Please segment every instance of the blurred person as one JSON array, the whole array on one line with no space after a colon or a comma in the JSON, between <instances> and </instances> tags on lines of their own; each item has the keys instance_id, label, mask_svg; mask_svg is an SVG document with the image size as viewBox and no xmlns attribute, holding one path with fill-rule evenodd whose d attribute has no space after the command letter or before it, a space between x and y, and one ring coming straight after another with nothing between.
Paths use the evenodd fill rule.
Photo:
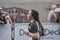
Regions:
<instances>
[{"instance_id":1,"label":"blurred person","mask_svg":"<svg viewBox=\"0 0 60 40\"><path fill-rule=\"evenodd\" d=\"M52 5L51 9L48 15L48 22L56 22L57 18L57 16L55 12L53 11L58 7L56 5Z\"/></svg>"},{"instance_id":2,"label":"blurred person","mask_svg":"<svg viewBox=\"0 0 60 40\"><path fill-rule=\"evenodd\" d=\"M4 16L7 22L7 24L11 24L12 27L14 27L14 24L11 19L8 13L9 12L2 11L2 16Z\"/></svg>"},{"instance_id":3,"label":"blurred person","mask_svg":"<svg viewBox=\"0 0 60 40\"><path fill-rule=\"evenodd\" d=\"M0 14L0 24L7 24L7 22L4 16L3 17L1 11Z\"/></svg>"},{"instance_id":4,"label":"blurred person","mask_svg":"<svg viewBox=\"0 0 60 40\"><path fill-rule=\"evenodd\" d=\"M2 9L6 9L4 7L0 7L0 11L2 14L2 16L4 16L7 22L7 24L11 24L13 27L14 24L11 19L8 13L9 12L5 12L7 11Z\"/></svg>"},{"instance_id":5,"label":"blurred person","mask_svg":"<svg viewBox=\"0 0 60 40\"><path fill-rule=\"evenodd\" d=\"M1 7L0 6L1 17L2 15L5 19L5 24L11 24L11 29L12 27L11 31L12 35L11 33L12 37L11 39L14 40L13 36L14 28L15 26L10 17L10 16L6 10L4 10L2 9L6 9Z\"/></svg>"},{"instance_id":6,"label":"blurred person","mask_svg":"<svg viewBox=\"0 0 60 40\"><path fill-rule=\"evenodd\" d=\"M39 13L36 10L34 10L33 9L28 12L28 14L27 14L27 19L30 23L28 29L25 29L24 31L28 36L32 37L32 40L40 40L41 35L44 35L44 29L43 26L41 24L40 20L39 20ZM38 31L38 26L39 26L40 29L42 29L42 31L40 30L41 34L39 33L39 31ZM36 23L36 22L38 22ZM38 25L37 24L38 23Z\"/></svg>"}]
</instances>

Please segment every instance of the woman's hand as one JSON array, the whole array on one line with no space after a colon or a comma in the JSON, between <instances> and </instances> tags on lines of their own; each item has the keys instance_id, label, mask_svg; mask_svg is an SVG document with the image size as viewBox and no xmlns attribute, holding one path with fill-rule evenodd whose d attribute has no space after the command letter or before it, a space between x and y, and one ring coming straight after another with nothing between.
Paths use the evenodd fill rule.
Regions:
<instances>
[{"instance_id":1,"label":"woman's hand","mask_svg":"<svg viewBox=\"0 0 60 40\"><path fill-rule=\"evenodd\" d=\"M46 33L44 31L43 36L46 36Z\"/></svg>"},{"instance_id":2,"label":"woman's hand","mask_svg":"<svg viewBox=\"0 0 60 40\"><path fill-rule=\"evenodd\" d=\"M28 36L29 32L27 29L26 29L24 30L25 34L27 34Z\"/></svg>"},{"instance_id":3,"label":"woman's hand","mask_svg":"<svg viewBox=\"0 0 60 40\"><path fill-rule=\"evenodd\" d=\"M39 37L39 33L34 33L34 34L30 32L26 29L24 31L26 34L27 35L36 39L39 39L40 35Z\"/></svg>"}]
</instances>

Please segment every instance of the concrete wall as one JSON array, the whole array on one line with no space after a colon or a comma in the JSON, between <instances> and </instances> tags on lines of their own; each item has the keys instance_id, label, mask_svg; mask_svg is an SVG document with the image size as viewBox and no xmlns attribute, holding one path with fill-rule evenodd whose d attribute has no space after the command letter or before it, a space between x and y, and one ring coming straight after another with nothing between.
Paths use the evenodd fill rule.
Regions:
<instances>
[{"instance_id":1,"label":"concrete wall","mask_svg":"<svg viewBox=\"0 0 60 40\"><path fill-rule=\"evenodd\" d=\"M18 2L22 3L29 2L27 3L32 2L59 2L60 0L0 0L0 2Z\"/></svg>"}]
</instances>

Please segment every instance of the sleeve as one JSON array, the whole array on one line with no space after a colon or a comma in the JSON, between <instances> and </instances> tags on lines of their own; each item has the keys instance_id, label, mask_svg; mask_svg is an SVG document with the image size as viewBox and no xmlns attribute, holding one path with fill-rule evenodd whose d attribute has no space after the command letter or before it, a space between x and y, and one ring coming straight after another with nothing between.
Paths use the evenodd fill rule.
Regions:
<instances>
[{"instance_id":1,"label":"sleeve","mask_svg":"<svg viewBox=\"0 0 60 40\"><path fill-rule=\"evenodd\" d=\"M38 31L38 29L37 24L32 24L31 27L33 33L37 33Z\"/></svg>"},{"instance_id":2,"label":"sleeve","mask_svg":"<svg viewBox=\"0 0 60 40\"><path fill-rule=\"evenodd\" d=\"M49 12L48 17L48 21L51 21L52 13L53 12Z\"/></svg>"},{"instance_id":3,"label":"sleeve","mask_svg":"<svg viewBox=\"0 0 60 40\"><path fill-rule=\"evenodd\" d=\"M55 18L56 20L57 18L57 17L55 13L53 14Z\"/></svg>"},{"instance_id":4,"label":"sleeve","mask_svg":"<svg viewBox=\"0 0 60 40\"><path fill-rule=\"evenodd\" d=\"M6 15L5 19L6 18L8 21L9 15Z\"/></svg>"}]
</instances>

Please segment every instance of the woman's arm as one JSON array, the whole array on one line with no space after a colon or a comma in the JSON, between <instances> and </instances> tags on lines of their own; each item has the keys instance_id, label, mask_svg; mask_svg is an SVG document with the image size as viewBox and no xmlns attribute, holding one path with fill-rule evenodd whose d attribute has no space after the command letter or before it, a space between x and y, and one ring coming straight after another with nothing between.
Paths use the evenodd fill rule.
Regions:
<instances>
[{"instance_id":1,"label":"woman's arm","mask_svg":"<svg viewBox=\"0 0 60 40\"><path fill-rule=\"evenodd\" d=\"M14 25L14 24L11 19L9 15L7 18L8 18L9 22L13 27Z\"/></svg>"},{"instance_id":2,"label":"woman's arm","mask_svg":"<svg viewBox=\"0 0 60 40\"><path fill-rule=\"evenodd\" d=\"M30 32L26 29L23 31L28 35L32 37L32 38L39 39L40 37L38 32L36 33L32 33Z\"/></svg>"},{"instance_id":3,"label":"woman's arm","mask_svg":"<svg viewBox=\"0 0 60 40\"><path fill-rule=\"evenodd\" d=\"M0 20L0 23L4 24L4 22Z\"/></svg>"},{"instance_id":4,"label":"woman's arm","mask_svg":"<svg viewBox=\"0 0 60 40\"><path fill-rule=\"evenodd\" d=\"M29 36L30 36L34 38L39 39L40 37L39 38L39 33L34 33L34 34L30 32L29 31Z\"/></svg>"},{"instance_id":5,"label":"woman's arm","mask_svg":"<svg viewBox=\"0 0 60 40\"><path fill-rule=\"evenodd\" d=\"M9 23L12 24L13 24L13 23L10 17L8 17Z\"/></svg>"}]
</instances>

